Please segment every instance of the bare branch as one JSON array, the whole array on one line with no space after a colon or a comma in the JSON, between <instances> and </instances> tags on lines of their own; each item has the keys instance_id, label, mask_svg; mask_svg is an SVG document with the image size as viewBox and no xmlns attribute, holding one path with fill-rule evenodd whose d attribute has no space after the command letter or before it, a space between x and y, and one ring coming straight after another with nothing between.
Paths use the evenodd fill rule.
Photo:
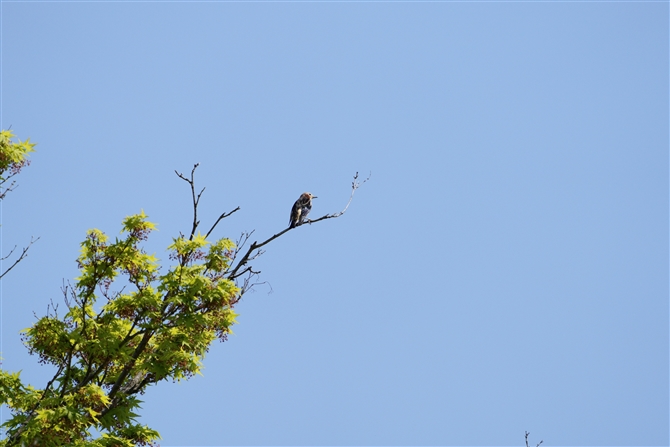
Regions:
<instances>
[{"instance_id":1,"label":"bare branch","mask_svg":"<svg viewBox=\"0 0 670 447\"><path fill-rule=\"evenodd\" d=\"M255 231L255 230L250 231L252 232L243 232L240 236L236 242L236 248L234 254L233 254L231 263L234 262L237 257L237 256L241 251Z\"/></svg>"},{"instance_id":2,"label":"bare branch","mask_svg":"<svg viewBox=\"0 0 670 447\"><path fill-rule=\"evenodd\" d=\"M307 223L311 224L320 221L332 218L336 218L339 217L345 213L353 199L354 193L359 187L370 179L371 173L366 179L361 182L358 181L358 172L354 175L354 179L352 182L352 189L350 197L344 209L338 213L328 214L314 220L306 219L303 223Z\"/></svg>"},{"instance_id":3,"label":"bare branch","mask_svg":"<svg viewBox=\"0 0 670 447\"><path fill-rule=\"evenodd\" d=\"M197 162L192 169L190 179L175 170L177 176L188 183L189 183L192 194L193 208L193 220L192 229L190 235L189 240L192 240L198 225L200 224L197 218L197 207L201 196L205 189L204 187L197 196L195 192L194 177L195 171L199 165Z\"/></svg>"},{"instance_id":4,"label":"bare branch","mask_svg":"<svg viewBox=\"0 0 670 447\"><path fill-rule=\"evenodd\" d=\"M525 441L526 447L530 447L529 444L528 438L530 434L530 432L525 432ZM541 440L536 446L536 447L540 447L540 446L543 442L543 440Z\"/></svg>"},{"instance_id":5,"label":"bare branch","mask_svg":"<svg viewBox=\"0 0 670 447\"><path fill-rule=\"evenodd\" d=\"M13 253L17 247L16 244L10 251L7 255L7 256L0 258L1 261L7 260Z\"/></svg>"},{"instance_id":6,"label":"bare branch","mask_svg":"<svg viewBox=\"0 0 670 447\"><path fill-rule=\"evenodd\" d=\"M266 281L260 282L251 282L254 278L258 277L261 272L259 271L252 271L243 281L243 286L241 287L241 291L238 300L245 294L250 291L253 292L255 287L259 285L267 284L270 289L269 294L273 293L272 287L270 283Z\"/></svg>"},{"instance_id":7,"label":"bare branch","mask_svg":"<svg viewBox=\"0 0 670 447\"><path fill-rule=\"evenodd\" d=\"M279 232L262 242L254 241L248 248L242 257L235 265L235 263L244 246L248 241L253 232L247 233L243 233L239 240L231 261L234 265L227 275L227 279L234 280L246 274L250 276L244 281L245 287L254 287L250 281L250 277L261 272L254 272L250 267L246 267L248 263L264 253L261 248L294 228L289 227ZM193 226L188 240L192 240L200 222L197 217L197 209L201 195L204 191L204 187L197 195L195 189L194 174L199 164L195 164L191 172L190 178L175 170L177 176L188 183L191 189L193 206ZM327 219L339 217L345 213L352 202L355 191L364 183L368 181L370 176L361 182L358 181L358 172L355 173L352 185L352 189L350 197L344 209L338 213L328 214L313 220L306 220L295 227L296 228L305 223L313 223ZM207 238L216 227L221 220L240 210L239 206L232 211L222 213L214 223L205 236Z\"/></svg>"},{"instance_id":8,"label":"bare branch","mask_svg":"<svg viewBox=\"0 0 670 447\"><path fill-rule=\"evenodd\" d=\"M3 190L2 191L2 186L13 177L17 175L19 173L17 172L13 172L8 175L2 179L0 181L0 200L3 200L8 193L14 191L18 186L15 180L12 180L10 184Z\"/></svg>"},{"instance_id":9,"label":"bare branch","mask_svg":"<svg viewBox=\"0 0 670 447\"><path fill-rule=\"evenodd\" d=\"M28 251L32 245L40 239L40 237L36 238L31 237L31 241L27 246L22 249L22 253L20 255L9 268L7 268L0 276L0 280L20 262L27 256ZM10 252L10 254L6 257L1 259L7 259L12 253L16 247L14 247Z\"/></svg>"},{"instance_id":10,"label":"bare branch","mask_svg":"<svg viewBox=\"0 0 670 447\"><path fill-rule=\"evenodd\" d=\"M288 232L293 228L289 227L260 243L256 241L252 243L245 254L231 271L228 275L229 279L233 280L239 277L250 270L247 269L239 270L251 260L262 254L260 251L254 254L254 251L259 249L269 243ZM313 220L308 219L294 227L297 228L305 223L311 224L317 222L327 219L340 217L346 212L351 202L352 202L355 191L364 183L370 179L371 173L366 179L361 182L358 181L358 172L355 173L352 185L352 190L349 200L343 210L337 213L329 214L323 216L317 219Z\"/></svg>"},{"instance_id":11,"label":"bare branch","mask_svg":"<svg viewBox=\"0 0 670 447\"><path fill-rule=\"evenodd\" d=\"M238 207L231 211L227 213L222 213L207 233L206 232L205 238L207 238L215 228L221 220L231 215L240 209L239 205Z\"/></svg>"},{"instance_id":12,"label":"bare branch","mask_svg":"<svg viewBox=\"0 0 670 447\"><path fill-rule=\"evenodd\" d=\"M289 227L267 239L259 244L257 241L253 242L243 257L228 275L229 279L233 280L245 273L247 271L238 272L240 268L247 264L249 262L253 252L258 249L269 243L275 239L281 236L293 228ZM258 255L255 253L254 258Z\"/></svg>"},{"instance_id":13,"label":"bare branch","mask_svg":"<svg viewBox=\"0 0 670 447\"><path fill-rule=\"evenodd\" d=\"M189 240L192 240L195 234L197 228L200 222L197 217L197 209L201 197L205 190L203 187L196 196L195 188L194 175L195 171L200 164L196 162L191 172L190 178L185 177L183 174L175 170L176 175L183 180L189 183L192 195L193 209L193 220L192 229L190 233ZM239 205L237 208L227 213L222 213L206 234L205 238L207 238L215 228L221 220L231 215L240 209Z\"/></svg>"}]
</instances>

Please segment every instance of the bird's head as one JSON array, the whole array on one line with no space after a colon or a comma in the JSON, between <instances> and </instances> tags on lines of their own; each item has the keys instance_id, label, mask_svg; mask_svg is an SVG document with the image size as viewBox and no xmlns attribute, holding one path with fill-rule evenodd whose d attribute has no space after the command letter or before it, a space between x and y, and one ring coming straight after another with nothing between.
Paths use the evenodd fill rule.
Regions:
<instances>
[{"instance_id":1,"label":"bird's head","mask_svg":"<svg viewBox=\"0 0 670 447\"><path fill-rule=\"evenodd\" d=\"M317 198L317 196L315 196L308 192L306 192L302 194L302 197L309 200Z\"/></svg>"}]
</instances>

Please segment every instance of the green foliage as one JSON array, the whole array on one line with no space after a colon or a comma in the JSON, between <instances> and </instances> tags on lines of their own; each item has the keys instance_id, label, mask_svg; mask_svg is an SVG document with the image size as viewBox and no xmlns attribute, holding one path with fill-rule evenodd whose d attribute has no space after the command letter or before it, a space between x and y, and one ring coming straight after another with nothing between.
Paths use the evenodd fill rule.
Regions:
<instances>
[{"instance_id":1,"label":"green foliage","mask_svg":"<svg viewBox=\"0 0 670 447\"><path fill-rule=\"evenodd\" d=\"M8 437L0 445L81 446L119 446L152 445L159 437L158 432L138 423L136 411L142 402L137 398L148 386L164 380L179 380L199 374L204 356L214 339L225 340L237 320L233 307L241 297L241 290L228 277L235 246L228 238L209 243L201 234L176 238L168 248L173 265L163 275L157 258L145 252L140 245L156 227L141 213L124 219L122 236L112 241L98 229L90 230L82 244L78 262L80 274L74 285L65 289L67 312L61 319L54 310L24 331L24 342L31 353L37 355L41 363L53 365L57 372L44 389L35 389L22 383L18 373L0 372L0 403L9 406L13 416L3 424Z\"/></svg>"},{"instance_id":2,"label":"green foliage","mask_svg":"<svg viewBox=\"0 0 670 447\"><path fill-rule=\"evenodd\" d=\"M17 174L28 162L27 157L29 153L34 151L35 143L30 143L29 139L22 142L21 141L13 142L12 139L15 135L9 130L0 130L0 180L7 180L6 171L9 171L11 175Z\"/></svg>"}]
</instances>

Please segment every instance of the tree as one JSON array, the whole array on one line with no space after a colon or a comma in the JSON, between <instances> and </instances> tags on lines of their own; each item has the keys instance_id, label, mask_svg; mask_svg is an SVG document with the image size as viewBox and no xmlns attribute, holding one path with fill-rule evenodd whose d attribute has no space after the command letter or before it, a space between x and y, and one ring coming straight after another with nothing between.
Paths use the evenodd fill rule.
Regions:
<instances>
[{"instance_id":1,"label":"tree","mask_svg":"<svg viewBox=\"0 0 670 447\"><path fill-rule=\"evenodd\" d=\"M194 178L196 163L189 177L177 172L178 176L189 184L192 193L193 221L189 235L179 234L168 248L171 265L163 273L157 259L144 251L141 245L155 228L143 212L124 218L122 225L122 236L112 241L98 229L87 231L78 260L80 276L62 289L67 310L61 318L57 306L50 306L46 315L23 332L24 343L42 364L52 364L57 371L42 390L22 383L18 374L0 370L0 402L11 408L12 416L4 425L8 434L1 446L30 445L116 446L153 445L160 435L157 431L137 422L139 397L149 386L165 380L188 379L199 372L205 355L213 340L225 341L236 321L235 306L246 291L254 286L253 280L260 272L252 270L251 262L264 252L260 249L293 228L287 228L259 243L255 241L245 248L253 232L244 234L236 243L226 237L212 241L208 238L219 222L241 208L222 213L204 235L199 232L198 208L204 187L197 195ZM340 216L345 213L360 183L355 175L348 204L342 211L302 223L313 223Z\"/></svg>"}]
</instances>

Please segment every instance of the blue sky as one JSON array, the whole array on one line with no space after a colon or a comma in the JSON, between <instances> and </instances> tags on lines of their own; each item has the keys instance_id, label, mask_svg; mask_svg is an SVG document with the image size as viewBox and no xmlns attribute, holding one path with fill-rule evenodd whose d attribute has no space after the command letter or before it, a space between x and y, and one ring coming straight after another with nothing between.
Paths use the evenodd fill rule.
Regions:
<instances>
[{"instance_id":1,"label":"blue sky","mask_svg":"<svg viewBox=\"0 0 670 447\"><path fill-rule=\"evenodd\" d=\"M75 260L86 230L94 227L116 236L124 217L144 210L159 227L146 248L168 262L165 249L174 235L190 230L190 192L174 174L200 163L196 179L206 189L200 207L203 225L239 205L241 210L218 226L217 238L255 229L260 241L286 227L291 204L304 191L315 193L314 215L340 211L348 199L352 174L371 175L343 217L294 230L271 244L256 264L265 282L238 305L239 323L228 343L214 345L205 360L204 376L180 383L163 383L146 392L142 420L163 434L162 445L522 445L525 430L546 445L665 445L669 444L668 245L668 2L426 3L392 2L2 2L2 126L39 143L19 186L2 204L2 252L40 236L29 257L2 281L2 367L21 371L25 380L42 387L52 372L27 354L17 333L43 314L49 301L61 302L61 283L77 276Z\"/></svg>"}]
</instances>

